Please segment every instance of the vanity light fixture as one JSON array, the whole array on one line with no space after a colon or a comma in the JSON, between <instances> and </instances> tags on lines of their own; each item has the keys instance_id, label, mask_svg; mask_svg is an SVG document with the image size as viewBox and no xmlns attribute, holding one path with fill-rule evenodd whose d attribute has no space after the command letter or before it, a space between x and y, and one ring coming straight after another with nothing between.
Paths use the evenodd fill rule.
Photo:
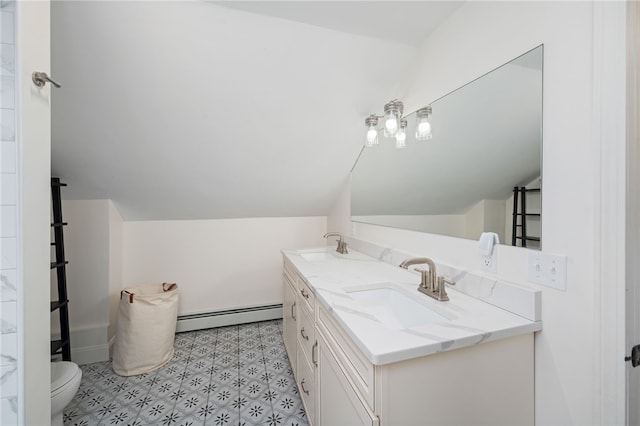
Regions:
<instances>
[{"instance_id":1,"label":"vanity light fixture","mask_svg":"<svg viewBox=\"0 0 640 426\"><path fill-rule=\"evenodd\" d=\"M432 111L431 105L421 109L416 112L416 132L415 134L416 140L422 141L423 140L428 140L432 138L430 118Z\"/></svg>"},{"instance_id":2,"label":"vanity light fixture","mask_svg":"<svg viewBox=\"0 0 640 426\"><path fill-rule=\"evenodd\" d=\"M371 147L378 144L378 127L379 119L383 119L382 126L383 133L386 138L395 137L395 147L399 149L406 147L406 136L407 120L403 117L404 107L403 103L397 99L393 99L384 105L384 115L380 116L375 114L370 114L365 120L365 124L367 128L366 147ZM432 112L431 105L421 109L416 112L416 125L415 134L417 140L427 140L432 138L430 119Z\"/></svg>"}]
</instances>

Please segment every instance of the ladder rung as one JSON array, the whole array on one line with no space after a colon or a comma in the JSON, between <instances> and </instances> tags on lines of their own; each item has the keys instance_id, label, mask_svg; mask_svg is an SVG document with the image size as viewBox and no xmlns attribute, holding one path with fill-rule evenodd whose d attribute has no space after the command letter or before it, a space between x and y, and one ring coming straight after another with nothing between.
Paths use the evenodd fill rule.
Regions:
<instances>
[{"instance_id":1,"label":"ladder rung","mask_svg":"<svg viewBox=\"0 0 640 426\"><path fill-rule=\"evenodd\" d=\"M538 237L526 237L524 238L520 236L517 236L514 238L522 240L536 241L540 241L540 238Z\"/></svg>"},{"instance_id":2,"label":"ladder rung","mask_svg":"<svg viewBox=\"0 0 640 426\"><path fill-rule=\"evenodd\" d=\"M57 354L61 353L63 347L68 345L69 344L69 340L68 339L64 341L60 339L59 340L55 340L51 341L51 355Z\"/></svg>"},{"instance_id":3,"label":"ladder rung","mask_svg":"<svg viewBox=\"0 0 640 426\"><path fill-rule=\"evenodd\" d=\"M69 263L69 261L66 261L57 263L55 262L51 262L51 269L54 269L65 265Z\"/></svg>"},{"instance_id":4,"label":"ladder rung","mask_svg":"<svg viewBox=\"0 0 640 426\"><path fill-rule=\"evenodd\" d=\"M50 310L51 312L55 311L55 310L67 305L68 304L68 300L66 301L58 302L60 301L54 301L50 302Z\"/></svg>"}]
</instances>

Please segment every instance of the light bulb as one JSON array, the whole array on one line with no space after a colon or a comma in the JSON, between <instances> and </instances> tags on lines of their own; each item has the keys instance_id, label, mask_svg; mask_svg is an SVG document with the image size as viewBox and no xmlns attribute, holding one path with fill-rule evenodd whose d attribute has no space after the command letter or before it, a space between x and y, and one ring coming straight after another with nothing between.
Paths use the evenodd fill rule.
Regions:
<instances>
[{"instance_id":1,"label":"light bulb","mask_svg":"<svg viewBox=\"0 0 640 426\"><path fill-rule=\"evenodd\" d=\"M405 148L406 144L406 133L402 130L401 130L396 133L395 138L396 139L395 146L398 150L399 149Z\"/></svg>"},{"instance_id":2,"label":"light bulb","mask_svg":"<svg viewBox=\"0 0 640 426\"><path fill-rule=\"evenodd\" d=\"M403 103L395 99L385 104L384 109L384 137L390 137L396 134L400 125L399 122L402 116L403 110Z\"/></svg>"},{"instance_id":3,"label":"light bulb","mask_svg":"<svg viewBox=\"0 0 640 426\"><path fill-rule=\"evenodd\" d=\"M398 149L403 149L406 145L406 131L407 121L406 119L402 119L400 123L400 127L395 135L396 142L394 146Z\"/></svg>"},{"instance_id":4,"label":"light bulb","mask_svg":"<svg viewBox=\"0 0 640 426\"><path fill-rule=\"evenodd\" d=\"M398 121L396 117L392 115L385 119L385 123L384 132L385 137L390 137L394 135L397 131L398 129Z\"/></svg>"},{"instance_id":5,"label":"light bulb","mask_svg":"<svg viewBox=\"0 0 640 426\"><path fill-rule=\"evenodd\" d=\"M376 128L372 124L367 132L367 140L365 145L368 147L374 146L378 144L378 134Z\"/></svg>"},{"instance_id":6,"label":"light bulb","mask_svg":"<svg viewBox=\"0 0 640 426\"><path fill-rule=\"evenodd\" d=\"M389 117L385 122L385 126L387 130L391 132L395 132L397 129L397 119L394 117Z\"/></svg>"},{"instance_id":7,"label":"light bulb","mask_svg":"<svg viewBox=\"0 0 640 426\"><path fill-rule=\"evenodd\" d=\"M428 140L432 138L431 127L429 120L431 113L431 108L427 107L417 112L417 118L416 131L415 135L416 139L421 141Z\"/></svg>"}]
</instances>

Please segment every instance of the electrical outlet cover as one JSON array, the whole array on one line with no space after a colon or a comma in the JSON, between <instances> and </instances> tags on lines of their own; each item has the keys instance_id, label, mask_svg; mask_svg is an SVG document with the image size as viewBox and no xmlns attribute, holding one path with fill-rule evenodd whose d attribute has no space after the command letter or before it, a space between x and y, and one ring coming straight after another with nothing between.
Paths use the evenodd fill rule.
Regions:
<instances>
[{"instance_id":1,"label":"electrical outlet cover","mask_svg":"<svg viewBox=\"0 0 640 426\"><path fill-rule=\"evenodd\" d=\"M489 256L485 256L481 255L481 269L488 272L497 273L497 250L494 249L493 253Z\"/></svg>"}]
</instances>

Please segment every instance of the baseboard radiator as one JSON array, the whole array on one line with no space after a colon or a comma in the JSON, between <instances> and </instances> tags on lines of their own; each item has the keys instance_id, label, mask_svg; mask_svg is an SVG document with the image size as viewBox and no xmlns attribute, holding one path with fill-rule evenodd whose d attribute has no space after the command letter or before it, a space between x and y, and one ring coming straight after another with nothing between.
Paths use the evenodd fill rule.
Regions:
<instances>
[{"instance_id":1,"label":"baseboard radiator","mask_svg":"<svg viewBox=\"0 0 640 426\"><path fill-rule=\"evenodd\" d=\"M263 321L278 319L282 319L282 304L269 305L245 308L184 315L179 315L177 319L176 332L181 332L234 325L240 324Z\"/></svg>"}]
</instances>

